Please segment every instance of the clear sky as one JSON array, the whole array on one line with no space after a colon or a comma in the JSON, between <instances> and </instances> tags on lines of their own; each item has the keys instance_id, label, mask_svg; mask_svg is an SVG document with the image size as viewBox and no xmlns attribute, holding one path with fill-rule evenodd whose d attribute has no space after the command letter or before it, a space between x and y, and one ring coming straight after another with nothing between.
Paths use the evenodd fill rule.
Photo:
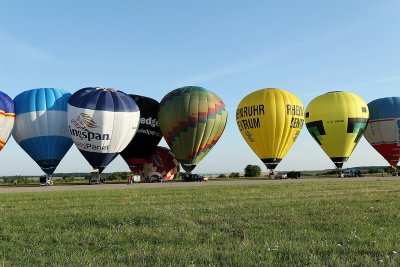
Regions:
<instances>
[{"instance_id":1,"label":"clear sky","mask_svg":"<svg viewBox=\"0 0 400 267\"><path fill-rule=\"evenodd\" d=\"M367 103L379 97L400 95L400 2L363 0L313 1L267 1L204 0L200 1L61 1L2 1L0 8L0 90L14 97L24 90L41 87L53 87L64 88L72 93L81 88L91 86L113 87L125 92L149 96L160 101L169 91L187 85L197 85L207 88L221 97L227 106L229 117L226 129L218 143L194 171L203 173L242 171L247 164L257 164L266 169L241 136L235 121L235 110L241 99L252 91L269 87L281 88L296 94L306 106L316 96L332 90L349 91L360 95ZM333 164L312 138L304 126L298 140L276 170L308 170L334 168ZM11 138L0 154L0 175L30 174L39 175L43 172ZM385 161L363 138L344 167L367 165L386 165ZM73 145L55 172L91 171L91 167ZM119 156L104 172L130 170Z\"/></svg>"}]
</instances>

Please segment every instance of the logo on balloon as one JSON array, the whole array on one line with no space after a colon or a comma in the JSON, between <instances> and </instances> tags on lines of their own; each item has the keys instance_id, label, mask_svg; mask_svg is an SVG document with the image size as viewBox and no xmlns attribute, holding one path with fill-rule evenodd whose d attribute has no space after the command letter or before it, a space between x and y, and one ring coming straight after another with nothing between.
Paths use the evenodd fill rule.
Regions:
<instances>
[{"instance_id":1,"label":"logo on balloon","mask_svg":"<svg viewBox=\"0 0 400 267\"><path fill-rule=\"evenodd\" d=\"M84 113L80 113L75 120L73 119L72 118L71 123L73 123L76 128L81 129L88 131L88 128L98 128L97 124L93 119L93 118L88 115Z\"/></svg>"},{"instance_id":2,"label":"logo on balloon","mask_svg":"<svg viewBox=\"0 0 400 267\"><path fill-rule=\"evenodd\" d=\"M251 132L247 131L245 131L245 133L248 138L250 142L255 142L255 141Z\"/></svg>"},{"instance_id":3,"label":"logo on balloon","mask_svg":"<svg viewBox=\"0 0 400 267\"><path fill-rule=\"evenodd\" d=\"M94 139L95 140L110 140L111 137L110 134L103 133L105 134L96 133L89 130L97 128L99 128L99 127L92 117L84 113L80 113L77 117L76 119L71 119L71 123L76 127L76 129L72 129L70 124L69 127L69 131L71 135L80 138L80 140L84 140L90 141Z\"/></svg>"}]
</instances>

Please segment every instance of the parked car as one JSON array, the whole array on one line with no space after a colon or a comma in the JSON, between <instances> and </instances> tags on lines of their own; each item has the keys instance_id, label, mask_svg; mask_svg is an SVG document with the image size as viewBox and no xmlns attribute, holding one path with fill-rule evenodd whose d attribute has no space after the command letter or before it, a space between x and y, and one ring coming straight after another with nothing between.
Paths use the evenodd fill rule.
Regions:
<instances>
[{"instance_id":1,"label":"parked car","mask_svg":"<svg viewBox=\"0 0 400 267\"><path fill-rule=\"evenodd\" d=\"M205 181L204 176L197 174L185 174L182 176L182 180L186 182L190 182L193 181L198 182Z\"/></svg>"},{"instance_id":2,"label":"parked car","mask_svg":"<svg viewBox=\"0 0 400 267\"><path fill-rule=\"evenodd\" d=\"M150 183L159 182L163 182L163 177L161 175L157 174L154 174L152 175L147 178Z\"/></svg>"}]
</instances>

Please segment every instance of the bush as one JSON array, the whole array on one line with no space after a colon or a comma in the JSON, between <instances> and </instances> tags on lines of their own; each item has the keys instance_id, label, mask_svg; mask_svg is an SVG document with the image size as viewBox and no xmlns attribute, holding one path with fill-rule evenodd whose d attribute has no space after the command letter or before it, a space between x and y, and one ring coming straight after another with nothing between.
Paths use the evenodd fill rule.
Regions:
<instances>
[{"instance_id":1,"label":"bush","mask_svg":"<svg viewBox=\"0 0 400 267\"><path fill-rule=\"evenodd\" d=\"M234 177L232 178L240 177L240 176L239 172L234 172L230 174L229 177Z\"/></svg>"},{"instance_id":2,"label":"bush","mask_svg":"<svg viewBox=\"0 0 400 267\"><path fill-rule=\"evenodd\" d=\"M216 178L226 178L226 175L225 174L221 174Z\"/></svg>"},{"instance_id":3,"label":"bush","mask_svg":"<svg viewBox=\"0 0 400 267\"><path fill-rule=\"evenodd\" d=\"M257 165L249 165L251 164L247 165L245 169L244 168L245 173L245 177L259 177L261 174L261 168Z\"/></svg>"},{"instance_id":4,"label":"bush","mask_svg":"<svg viewBox=\"0 0 400 267\"><path fill-rule=\"evenodd\" d=\"M126 180L129 173L127 172L114 172L116 173L112 173L111 175L107 177L107 180L111 180L109 181L116 180Z\"/></svg>"},{"instance_id":5,"label":"bush","mask_svg":"<svg viewBox=\"0 0 400 267\"><path fill-rule=\"evenodd\" d=\"M72 176L63 176L62 179L66 182L70 182L74 181L74 177Z\"/></svg>"}]
</instances>

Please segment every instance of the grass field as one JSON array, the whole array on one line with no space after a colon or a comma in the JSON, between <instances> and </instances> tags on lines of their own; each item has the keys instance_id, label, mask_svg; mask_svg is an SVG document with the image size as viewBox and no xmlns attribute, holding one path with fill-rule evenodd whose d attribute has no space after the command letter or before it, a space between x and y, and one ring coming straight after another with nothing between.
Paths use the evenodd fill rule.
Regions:
<instances>
[{"instance_id":1,"label":"grass field","mask_svg":"<svg viewBox=\"0 0 400 267\"><path fill-rule=\"evenodd\" d=\"M374 181L370 182L276 184L268 185L222 186L187 188L134 188L115 190L0 194L0 266L18 265L23 266L117 266L121 265L140 266L340 266L400 266L400 183L396 181Z\"/></svg>"}]
</instances>

